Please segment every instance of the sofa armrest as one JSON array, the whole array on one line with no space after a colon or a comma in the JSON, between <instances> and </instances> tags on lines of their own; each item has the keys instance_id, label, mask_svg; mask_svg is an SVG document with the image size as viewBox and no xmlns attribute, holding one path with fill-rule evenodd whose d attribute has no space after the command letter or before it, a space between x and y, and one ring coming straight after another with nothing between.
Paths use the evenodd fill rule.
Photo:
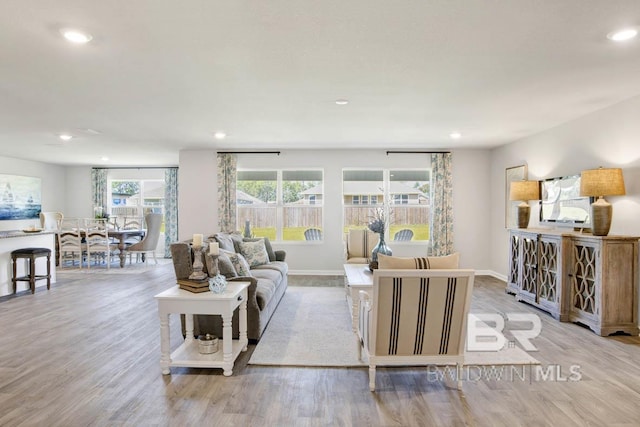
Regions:
<instances>
[{"instance_id":1,"label":"sofa armrest","mask_svg":"<svg viewBox=\"0 0 640 427\"><path fill-rule=\"evenodd\" d=\"M286 257L286 251L282 250L277 250L275 251L274 252L276 257L276 261L280 261L284 262Z\"/></svg>"},{"instance_id":2,"label":"sofa armrest","mask_svg":"<svg viewBox=\"0 0 640 427\"><path fill-rule=\"evenodd\" d=\"M248 308L252 307L258 310L259 308L257 301L256 291L257 287L257 279L253 277L249 276L236 276L238 277L228 278L227 279L228 282L235 282L239 281L244 282L250 282L248 289L248 294L247 299Z\"/></svg>"}]
</instances>

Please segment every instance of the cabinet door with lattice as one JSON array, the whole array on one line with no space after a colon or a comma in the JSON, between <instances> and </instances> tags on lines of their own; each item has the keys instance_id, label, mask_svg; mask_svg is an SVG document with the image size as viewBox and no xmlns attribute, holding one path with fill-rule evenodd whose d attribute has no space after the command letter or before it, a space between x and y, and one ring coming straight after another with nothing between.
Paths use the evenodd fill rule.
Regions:
<instances>
[{"instance_id":1,"label":"cabinet door with lattice","mask_svg":"<svg viewBox=\"0 0 640 427\"><path fill-rule=\"evenodd\" d=\"M509 261L508 278L506 292L514 295L518 292L519 286L519 277L520 245L521 238L519 232L511 229L509 239Z\"/></svg>"},{"instance_id":2,"label":"cabinet door with lattice","mask_svg":"<svg viewBox=\"0 0 640 427\"><path fill-rule=\"evenodd\" d=\"M520 284L519 289L516 295L516 300L525 301L531 303L537 303L538 262L538 233L533 233L521 232L520 237L520 263L519 267L520 271Z\"/></svg>"},{"instance_id":3,"label":"cabinet door with lattice","mask_svg":"<svg viewBox=\"0 0 640 427\"><path fill-rule=\"evenodd\" d=\"M572 262L573 270L570 281L571 285L571 304L570 308L572 315L577 316L586 320L597 320L599 313L599 285L598 274L599 270L598 266L600 245L596 242L590 242L579 239L575 239L572 248Z\"/></svg>"},{"instance_id":4,"label":"cabinet door with lattice","mask_svg":"<svg viewBox=\"0 0 640 427\"><path fill-rule=\"evenodd\" d=\"M565 317L562 308L562 300L563 296L562 287L562 237L557 235L541 235L538 244L538 274L537 301L540 307L550 313L557 319Z\"/></svg>"},{"instance_id":5,"label":"cabinet door with lattice","mask_svg":"<svg viewBox=\"0 0 640 427\"><path fill-rule=\"evenodd\" d=\"M599 335L608 335L619 332L638 335L637 314L638 262L638 237L613 236L593 237L573 237L571 248L571 270L568 275L570 283L570 320L587 326Z\"/></svg>"}]
</instances>

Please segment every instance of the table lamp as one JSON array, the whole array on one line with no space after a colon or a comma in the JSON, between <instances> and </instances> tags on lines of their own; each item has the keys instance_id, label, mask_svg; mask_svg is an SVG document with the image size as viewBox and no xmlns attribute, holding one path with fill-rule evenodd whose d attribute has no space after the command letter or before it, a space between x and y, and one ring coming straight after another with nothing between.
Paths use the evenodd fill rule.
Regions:
<instances>
[{"instance_id":1,"label":"table lamp","mask_svg":"<svg viewBox=\"0 0 640 427\"><path fill-rule=\"evenodd\" d=\"M518 228L527 228L530 216L530 207L527 201L540 199L540 188L539 181L533 181L523 180L521 181L515 181L510 183L510 200L515 201L521 201L517 208Z\"/></svg>"},{"instance_id":2,"label":"table lamp","mask_svg":"<svg viewBox=\"0 0 640 427\"><path fill-rule=\"evenodd\" d=\"M581 171L580 196L598 197L591 207L592 234L598 236L604 236L608 235L612 218L612 205L605 200L603 196L614 195L625 195L625 186L621 168L601 168Z\"/></svg>"}]
</instances>

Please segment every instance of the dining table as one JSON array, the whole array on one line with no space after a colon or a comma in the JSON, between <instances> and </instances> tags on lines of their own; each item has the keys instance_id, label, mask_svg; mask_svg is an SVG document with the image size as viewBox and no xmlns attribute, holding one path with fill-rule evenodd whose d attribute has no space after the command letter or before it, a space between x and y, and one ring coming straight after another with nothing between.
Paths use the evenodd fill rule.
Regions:
<instances>
[{"instance_id":1,"label":"dining table","mask_svg":"<svg viewBox=\"0 0 640 427\"><path fill-rule=\"evenodd\" d=\"M121 268L125 266L126 252L126 240L131 237L139 237L142 239L146 233L146 229L109 229L108 232L108 236L118 240L118 244L120 263Z\"/></svg>"}]
</instances>

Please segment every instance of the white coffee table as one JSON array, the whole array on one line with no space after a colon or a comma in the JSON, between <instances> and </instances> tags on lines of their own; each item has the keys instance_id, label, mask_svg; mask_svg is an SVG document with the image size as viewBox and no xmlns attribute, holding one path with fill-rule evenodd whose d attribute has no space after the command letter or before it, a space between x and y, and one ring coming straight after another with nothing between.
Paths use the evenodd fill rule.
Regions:
<instances>
[{"instance_id":1,"label":"white coffee table","mask_svg":"<svg viewBox=\"0 0 640 427\"><path fill-rule=\"evenodd\" d=\"M343 266L345 273L345 286L348 304L351 306L352 322L352 327L355 332L357 329L359 298L359 290L365 290L370 296L373 288L373 275L370 271L367 264L344 264Z\"/></svg>"},{"instance_id":2,"label":"white coffee table","mask_svg":"<svg viewBox=\"0 0 640 427\"><path fill-rule=\"evenodd\" d=\"M249 282L229 282L224 293L216 294L212 292L194 293L181 289L175 286L155 296L158 302L158 309L160 320L161 346L161 353L160 366L164 375L170 374L170 367L223 368L225 377L232 375L233 365L240 352L246 351L248 342L247 333L247 299ZM204 314L221 315L223 322L223 336L219 343L219 350L212 354L200 354L198 348L198 340L193 337L193 314ZM170 354L170 334L169 317L171 313L185 314L185 326L186 334L185 341L174 352ZM232 340L232 322L233 312L239 305L239 340Z\"/></svg>"}]
</instances>

